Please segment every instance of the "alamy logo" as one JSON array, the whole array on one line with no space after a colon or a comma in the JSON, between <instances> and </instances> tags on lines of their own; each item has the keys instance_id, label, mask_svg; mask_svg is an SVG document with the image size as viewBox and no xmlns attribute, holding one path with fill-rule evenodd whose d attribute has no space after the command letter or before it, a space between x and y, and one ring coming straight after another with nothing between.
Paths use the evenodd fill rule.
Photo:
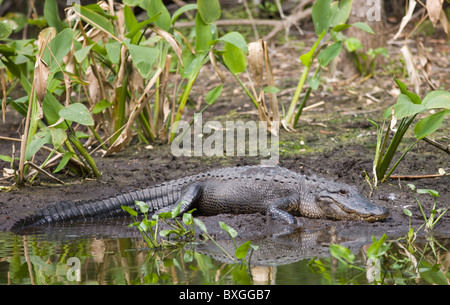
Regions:
<instances>
[{"instance_id":1,"label":"alamy logo","mask_svg":"<svg viewBox=\"0 0 450 305\"><path fill-rule=\"evenodd\" d=\"M370 6L366 14L367 20L370 21L381 21L381 1L379 0L367 0L367 6Z\"/></svg>"},{"instance_id":2,"label":"alamy logo","mask_svg":"<svg viewBox=\"0 0 450 305\"><path fill-rule=\"evenodd\" d=\"M69 257L67 261L67 266L72 266L67 270L66 275L68 281L81 281L81 271L80 267L81 267L80 259L75 257Z\"/></svg>"},{"instance_id":3,"label":"alamy logo","mask_svg":"<svg viewBox=\"0 0 450 305\"><path fill-rule=\"evenodd\" d=\"M179 121L174 127L174 132L179 133L172 142L171 147L171 151L174 156L257 156L261 158L261 165L272 165L277 164L279 157L279 134L278 125L274 121L270 132L268 132L267 122L261 122L249 121L244 123L243 121L226 121L224 125L218 121L209 121L203 124L202 117L202 113L194 115L194 127L185 121Z\"/></svg>"}]
</instances>

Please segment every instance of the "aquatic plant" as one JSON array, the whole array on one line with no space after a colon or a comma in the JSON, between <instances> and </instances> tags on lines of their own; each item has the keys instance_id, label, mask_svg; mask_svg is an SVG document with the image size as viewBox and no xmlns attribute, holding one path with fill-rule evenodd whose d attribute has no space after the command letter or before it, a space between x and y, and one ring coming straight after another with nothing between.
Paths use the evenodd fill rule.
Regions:
<instances>
[{"instance_id":1,"label":"aquatic plant","mask_svg":"<svg viewBox=\"0 0 450 305\"><path fill-rule=\"evenodd\" d=\"M373 173L375 186L379 183L385 182L405 156L418 142L439 129L443 122L445 117L450 115L450 92L441 90L430 91L423 100L416 94L407 90L406 85L396 78L394 79L401 92L395 104L387 109L384 114L385 121L381 127L375 122L369 119L370 122L377 127L377 139L374 162L373 163ZM389 171L387 171L405 134L418 114L423 114L428 111L428 113L425 117L418 121L414 127L414 135L416 139L403 153ZM390 123L388 127L385 127L385 122L390 117ZM438 113L433 113L429 110L435 111L441 109ZM394 133L391 139L390 134L392 130ZM398 120L400 120L399 124L397 125Z\"/></svg>"},{"instance_id":2,"label":"aquatic plant","mask_svg":"<svg viewBox=\"0 0 450 305\"><path fill-rule=\"evenodd\" d=\"M192 214L195 209L183 214L182 219L183 225L177 218L180 213L180 207L183 203L181 202L170 211L152 215L151 219L149 219L149 207L145 202L139 201L135 202L143 216L142 220L137 220L138 212L129 206L121 206L122 209L130 214L133 219L133 223L128 226L132 227L136 227L150 248L161 249L179 245L183 243L197 241L195 225L203 232L204 241L209 240L213 243L226 255L234 262L244 264L245 262L244 258L246 257L250 250L256 250L259 248L252 245L250 240L238 246L236 243L235 238L239 233L224 222L219 222L220 227L230 236L235 246L235 251L234 256L219 245L209 233L205 225L201 220L194 218ZM171 228L169 229L160 230L161 225L160 221L162 221Z\"/></svg>"},{"instance_id":3,"label":"aquatic plant","mask_svg":"<svg viewBox=\"0 0 450 305\"><path fill-rule=\"evenodd\" d=\"M299 57L304 67L303 71L300 77L294 94L291 101L287 112L283 120L285 127L291 128L295 128L312 90L317 89L320 83L320 72L327 67L329 63L341 53L343 43L346 44L353 38L348 38L343 35L342 31L352 26L356 27L370 34L374 34L370 26L365 23L346 24L351 11L353 0L344 0L339 2L328 0L319 0L314 3L312 10L312 18L316 34L318 37L316 41L308 52ZM309 86L299 106L297 105L307 79L309 83ZM317 57L318 65L312 78L308 79L308 75ZM323 44L322 41L328 33L329 37Z\"/></svg>"}]
</instances>

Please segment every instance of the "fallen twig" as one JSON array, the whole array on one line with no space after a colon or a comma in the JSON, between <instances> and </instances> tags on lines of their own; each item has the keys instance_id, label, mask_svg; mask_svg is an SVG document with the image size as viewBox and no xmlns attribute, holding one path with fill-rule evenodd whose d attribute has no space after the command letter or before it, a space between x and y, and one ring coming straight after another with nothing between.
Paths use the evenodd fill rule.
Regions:
<instances>
[{"instance_id":1,"label":"fallen twig","mask_svg":"<svg viewBox=\"0 0 450 305\"><path fill-rule=\"evenodd\" d=\"M30 166L39 172L43 173L45 175L61 184L64 184L64 182L51 174L47 171L41 168L35 164L31 162L27 161L26 163L25 161L25 165L29 165Z\"/></svg>"},{"instance_id":2,"label":"fallen twig","mask_svg":"<svg viewBox=\"0 0 450 305\"><path fill-rule=\"evenodd\" d=\"M446 173L448 174L436 174L418 175L390 175L389 178L392 179L419 179L430 178L434 178L446 176L450 176L450 173Z\"/></svg>"},{"instance_id":3,"label":"fallen twig","mask_svg":"<svg viewBox=\"0 0 450 305\"><path fill-rule=\"evenodd\" d=\"M450 154L450 149L447 145L447 147L427 137L424 137L423 140L428 143L442 150L448 154Z\"/></svg>"}]
</instances>

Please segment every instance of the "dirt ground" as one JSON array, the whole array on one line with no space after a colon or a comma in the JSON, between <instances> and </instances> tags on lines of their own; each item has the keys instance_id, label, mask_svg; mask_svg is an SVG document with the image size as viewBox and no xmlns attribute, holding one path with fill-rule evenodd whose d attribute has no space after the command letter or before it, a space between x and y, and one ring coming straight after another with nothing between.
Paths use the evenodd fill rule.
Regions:
<instances>
[{"instance_id":1,"label":"dirt ground","mask_svg":"<svg viewBox=\"0 0 450 305\"><path fill-rule=\"evenodd\" d=\"M395 101L395 85L391 75L381 74L367 80L357 78L352 81L327 81L312 95L309 105L325 100L325 105L304 113L296 132L281 131L279 165L295 171L307 174L316 174L330 179L355 185L376 203L390 209L390 217L383 223L371 223L351 221L332 221L298 218L298 227L318 228L334 226L357 234L362 231L379 235L385 233L391 236L405 235L408 229L408 217L402 212L405 206L413 212L412 225L418 228L424 221L412 192L405 184L412 183L419 188L429 188L439 192L438 208L448 207L450 203L450 176L412 180L392 179L374 189L365 181L365 172L372 178L372 167L376 138L376 131L366 118L382 123L382 112ZM44 206L60 200L85 200L104 197L225 166L240 166L260 163L258 157L173 157L168 145L154 144L151 150L136 140L123 151L115 155L102 158L99 152L93 156L102 175L100 179L80 179L58 175L66 184L61 185L41 175L30 185L22 186L7 192L0 192L0 230L7 231L19 219ZM216 119L220 121L235 120L257 120L257 115L252 104L233 80L227 79L222 97L204 113L203 120ZM272 61L276 85L282 89L278 97L286 110L301 71L295 42L287 46L272 48ZM394 174L411 175L436 174L440 167L450 173L449 156L440 150L424 142L420 142L408 154ZM224 219L242 235L251 236L279 231L284 225L271 222L266 216L256 215L221 215L201 218L213 230L219 230L217 222ZM220 81L208 65L201 73L191 97L193 102L186 113L187 120L194 113L206 90L213 88ZM21 118L9 110L6 123L0 124L0 135L18 138L17 130L21 130ZM449 61L434 64L435 75L439 80L441 88L449 89L448 70ZM439 222L433 233L446 238L450 237L450 211ZM0 155L10 155L14 144L17 155L20 147L17 143L0 140ZM445 122L443 128L432 137L448 146L449 123ZM428 216L432 208L433 200L429 195L418 195ZM450 53L449 45L434 43L436 50L433 54ZM398 49L390 50L393 55L388 64L395 65ZM403 148L411 143L413 135L408 133ZM0 185L11 186L12 180L2 179ZM0 161L0 167L9 167L6 162ZM341 79L343 75L337 75L337 79Z\"/></svg>"}]
</instances>

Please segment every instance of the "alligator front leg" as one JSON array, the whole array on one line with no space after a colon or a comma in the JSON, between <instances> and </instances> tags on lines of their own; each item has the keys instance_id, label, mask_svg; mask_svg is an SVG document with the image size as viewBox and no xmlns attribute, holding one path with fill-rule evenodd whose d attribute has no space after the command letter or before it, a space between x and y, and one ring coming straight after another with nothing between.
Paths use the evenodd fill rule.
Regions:
<instances>
[{"instance_id":1,"label":"alligator front leg","mask_svg":"<svg viewBox=\"0 0 450 305\"><path fill-rule=\"evenodd\" d=\"M296 222L295 217L288 212L286 211L296 202L297 198L293 196L289 196L291 197L286 197L279 200L270 205L266 213L276 220L280 220L288 223L289 224L295 224Z\"/></svg>"},{"instance_id":2,"label":"alligator front leg","mask_svg":"<svg viewBox=\"0 0 450 305\"><path fill-rule=\"evenodd\" d=\"M194 182L187 188L185 192L178 201L177 203L163 208L159 210L155 213L157 215L161 213L169 212L173 210L177 205L181 203L180 208L180 215L181 215L195 208L198 202L202 195L203 190L202 183L198 182Z\"/></svg>"}]
</instances>

